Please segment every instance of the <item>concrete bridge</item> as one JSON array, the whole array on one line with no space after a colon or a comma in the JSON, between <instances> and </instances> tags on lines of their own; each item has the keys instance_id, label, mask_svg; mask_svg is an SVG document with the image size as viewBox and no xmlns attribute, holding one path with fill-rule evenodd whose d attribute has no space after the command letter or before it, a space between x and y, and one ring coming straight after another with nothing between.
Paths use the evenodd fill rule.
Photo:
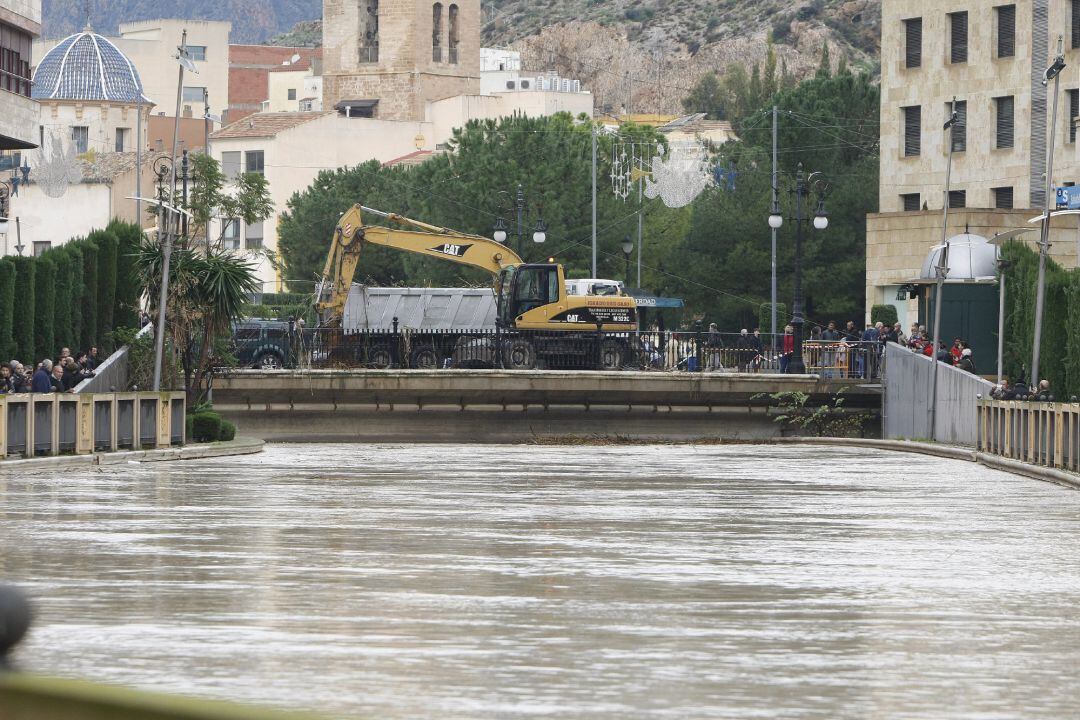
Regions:
<instances>
[{"instance_id":1,"label":"concrete bridge","mask_svg":"<svg viewBox=\"0 0 1080 720\"><path fill-rule=\"evenodd\" d=\"M789 391L809 394L808 405L819 406L845 387L845 407L867 414L869 431L875 434L880 408L880 386L856 380L831 380L812 375L775 375L771 374L452 370L423 371L381 370L247 371L234 372L214 380L213 406L245 434L270 441L337 442L419 441L430 442L526 442L608 437L638 440L762 439L781 435L775 409L757 395Z\"/></svg>"}]
</instances>

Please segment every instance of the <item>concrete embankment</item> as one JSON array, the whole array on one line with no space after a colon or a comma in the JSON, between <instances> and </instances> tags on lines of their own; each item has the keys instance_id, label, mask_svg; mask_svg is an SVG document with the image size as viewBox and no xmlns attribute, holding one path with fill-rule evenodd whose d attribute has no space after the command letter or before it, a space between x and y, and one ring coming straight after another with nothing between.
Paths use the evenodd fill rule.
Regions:
<instances>
[{"instance_id":1,"label":"concrete embankment","mask_svg":"<svg viewBox=\"0 0 1080 720\"><path fill-rule=\"evenodd\" d=\"M214 409L248 433L268 441L315 442L393 442L516 443L559 438L615 437L640 441L693 441L720 437L736 440L766 439L782 432L762 395L786 391L807 393L810 406L826 402L845 386L846 407L867 414L872 428L880 406L880 388L806 376L722 373L431 371L249 371L227 375L215 382Z\"/></svg>"},{"instance_id":2,"label":"concrete embankment","mask_svg":"<svg viewBox=\"0 0 1080 720\"><path fill-rule=\"evenodd\" d=\"M122 464L133 462L152 462L186 460L254 454L262 451L265 444L260 438L242 437L232 441L190 445L166 448L81 455L51 456L38 458L5 460L0 461L0 473L42 471Z\"/></svg>"}]
</instances>

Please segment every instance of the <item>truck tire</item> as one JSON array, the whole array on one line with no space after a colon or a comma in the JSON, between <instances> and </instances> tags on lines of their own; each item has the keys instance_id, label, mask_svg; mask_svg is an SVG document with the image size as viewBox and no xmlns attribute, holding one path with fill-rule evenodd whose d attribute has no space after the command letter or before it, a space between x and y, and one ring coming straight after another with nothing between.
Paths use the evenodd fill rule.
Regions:
<instances>
[{"instance_id":1,"label":"truck tire","mask_svg":"<svg viewBox=\"0 0 1080 720\"><path fill-rule=\"evenodd\" d=\"M389 346L377 345L370 348L366 351L366 364L373 369L388 369L392 367L393 363L393 355Z\"/></svg>"},{"instance_id":2,"label":"truck tire","mask_svg":"<svg viewBox=\"0 0 1080 720\"><path fill-rule=\"evenodd\" d=\"M267 352L258 357L255 364L257 368L264 370L277 370L283 367L282 359L275 353L271 352Z\"/></svg>"},{"instance_id":3,"label":"truck tire","mask_svg":"<svg viewBox=\"0 0 1080 720\"><path fill-rule=\"evenodd\" d=\"M537 354L533 345L527 339L519 338L507 342L504 349L504 364L507 369L516 370L531 370L536 368L537 362Z\"/></svg>"},{"instance_id":4,"label":"truck tire","mask_svg":"<svg viewBox=\"0 0 1080 720\"><path fill-rule=\"evenodd\" d=\"M422 370L433 370L439 368L439 357L435 350L430 348L422 348L413 351L410 360L410 367Z\"/></svg>"},{"instance_id":5,"label":"truck tire","mask_svg":"<svg viewBox=\"0 0 1080 720\"><path fill-rule=\"evenodd\" d=\"M623 369L626 348L622 343L616 340L605 340L602 344L600 350L600 369L608 371Z\"/></svg>"}]
</instances>

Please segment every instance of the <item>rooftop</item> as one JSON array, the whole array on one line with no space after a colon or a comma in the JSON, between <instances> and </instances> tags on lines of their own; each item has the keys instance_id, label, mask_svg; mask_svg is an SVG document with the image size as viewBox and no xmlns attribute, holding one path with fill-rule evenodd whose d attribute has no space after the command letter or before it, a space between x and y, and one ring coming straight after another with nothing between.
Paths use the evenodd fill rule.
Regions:
<instances>
[{"instance_id":1,"label":"rooftop","mask_svg":"<svg viewBox=\"0 0 1080 720\"><path fill-rule=\"evenodd\" d=\"M32 95L34 100L89 100L137 103L141 95L143 102L152 103L143 93L143 85L134 64L108 39L89 30L67 37L50 50L41 60L34 73Z\"/></svg>"},{"instance_id":2,"label":"rooftop","mask_svg":"<svg viewBox=\"0 0 1080 720\"><path fill-rule=\"evenodd\" d=\"M298 112L256 113L230 124L211 135L211 139L274 137L281 133L333 113L320 111L313 112Z\"/></svg>"}]
</instances>

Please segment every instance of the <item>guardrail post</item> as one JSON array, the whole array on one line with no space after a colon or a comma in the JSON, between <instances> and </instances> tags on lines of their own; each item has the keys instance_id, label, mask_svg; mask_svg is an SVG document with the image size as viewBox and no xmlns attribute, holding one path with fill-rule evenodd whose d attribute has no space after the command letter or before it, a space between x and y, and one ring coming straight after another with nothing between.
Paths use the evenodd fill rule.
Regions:
<instances>
[{"instance_id":1,"label":"guardrail post","mask_svg":"<svg viewBox=\"0 0 1080 720\"><path fill-rule=\"evenodd\" d=\"M392 367L400 367L400 346L399 323L399 319L395 316L392 320L391 364Z\"/></svg>"},{"instance_id":2,"label":"guardrail post","mask_svg":"<svg viewBox=\"0 0 1080 720\"><path fill-rule=\"evenodd\" d=\"M92 454L94 445L94 396L90 394L80 394L77 410L76 429L76 454Z\"/></svg>"},{"instance_id":3,"label":"guardrail post","mask_svg":"<svg viewBox=\"0 0 1080 720\"><path fill-rule=\"evenodd\" d=\"M6 458L7 454L7 417L8 413L7 406L7 396L0 396L0 459Z\"/></svg>"},{"instance_id":4,"label":"guardrail post","mask_svg":"<svg viewBox=\"0 0 1080 720\"><path fill-rule=\"evenodd\" d=\"M168 448L171 444L171 393L166 391L157 393L157 432L156 447L161 448Z\"/></svg>"}]
</instances>

